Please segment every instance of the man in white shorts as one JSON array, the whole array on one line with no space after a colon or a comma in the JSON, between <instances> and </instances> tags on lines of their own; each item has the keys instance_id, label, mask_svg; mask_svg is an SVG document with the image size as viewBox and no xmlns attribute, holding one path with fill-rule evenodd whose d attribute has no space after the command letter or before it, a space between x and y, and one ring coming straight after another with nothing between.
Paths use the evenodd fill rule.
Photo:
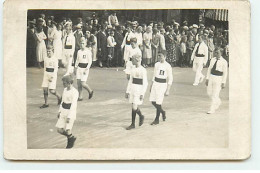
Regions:
<instances>
[{"instance_id":1,"label":"man in white shorts","mask_svg":"<svg viewBox=\"0 0 260 173\"><path fill-rule=\"evenodd\" d=\"M66 22L65 28L66 30L65 35L63 39L63 57L62 62L64 66L65 66L67 70L65 75L73 73L73 57L75 49L75 39L74 35L72 31L72 24L68 22L67 24Z\"/></svg>"},{"instance_id":2,"label":"man in white shorts","mask_svg":"<svg viewBox=\"0 0 260 173\"><path fill-rule=\"evenodd\" d=\"M216 48L215 51L215 58L212 58L210 62L209 68L208 68L206 80L207 92L212 101L211 102L210 110L206 113L209 114L213 114L219 107L221 103L221 99L219 97L220 90L225 88L226 80L227 79L228 67L227 61L222 57L223 50L220 48Z\"/></svg>"},{"instance_id":3,"label":"man in white shorts","mask_svg":"<svg viewBox=\"0 0 260 173\"><path fill-rule=\"evenodd\" d=\"M92 53L90 49L86 48L86 41L84 37L82 37L81 40L80 45L80 49L77 54L77 58L75 64L75 69L77 80L79 95L78 101L82 101L83 100L82 93L82 88L86 89L88 91L89 95L89 98L90 100L93 96L93 91L86 82L89 74L89 70L91 66L92 62Z\"/></svg>"},{"instance_id":4,"label":"man in white shorts","mask_svg":"<svg viewBox=\"0 0 260 173\"><path fill-rule=\"evenodd\" d=\"M196 86L203 81L205 77L202 73L202 70L203 68L206 64L208 60L208 47L203 40L204 40L204 36L203 35L199 35L198 37L199 41L195 46L193 52L191 56L191 63L193 60L193 70L196 74L195 75L195 79L193 85Z\"/></svg>"},{"instance_id":5,"label":"man in white shorts","mask_svg":"<svg viewBox=\"0 0 260 173\"><path fill-rule=\"evenodd\" d=\"M58 106L61 102L61 97L59 93L57 92L56 91L56 86L58 67L58 60L54 55L54 47L50 45L47 48L47 57L44 58L44 75L42 84L44 97L45 103L39 108L45 108L49 107L48 100L48 89L49 91L49 92L57 97L58 101Z\"/></svg>"},{"instance_id":6,"label":"man in white shorts","mask_svg":"<svg viewBox=\"0 0 260 173\"><path fill-rule=\"evenodd\" d=\"M162 105L164 97L169 95L169 92L173 81L172 68L170 64L165 61L165 52L163 53L158 53L158 61L160 61L156 63L154 69L154 73L150 92L150 100L156 109L156 116L155 120L151 123L151 125L155 125L159 124L159 119L161 113L164 122L166 119L166 112L162 109Z\"/></svg>"},{"instance_id":7,"label":"man in white shorts","mask_svg":"<svg viewBox=\"0 0 260 173\"><path fill-rule=\"evenodd\" d=\"M66 148L72 148L76 139L76 137L72 135L72 132L71 132L74 122L76 119L77 106L77 102L79 94L77 90L73 87L73 79L72 75L66 75L62 78L64 89L62 97L62 102L60 106L58 116L58 120L56 124L58 134L59 133L67 137L67 144Z\"/></svg>"},{"instance_id":8,"label":"man in white shorts","mask_svg":"<svg viewBox=\"0 0 260 173\"><path fill-rule=\"evenodd\" d=\"M126 98L129 98L129 103L133 104L132 105L132 122L130 126L126 128L126 130L130 130L134 128L135 128L135 122L136 114L140 115L139 116L139 126L141 126L143 124L144 118L139 108L139 104L140 106L143 102L144 97L147 87L148 83L147 78L147 73L146 69L142 66L141 65L141 55L137 54L132 56L132 61L134 66L131 70L130 77L127 88L126 94Z\"/></svg>"},{"instance_id":9,"label":"man in white shorts","mask_svg":"<svg viewBox=\"0 0 260 173\"><path fill-rule=\"evenodd\" d=\"M127 76L128 81L130 78L131 69L132 69L134 65L133 65L132 61L132 57L135 55L140 55L142 58L142 53L140 49L137 44L137 38L131 38L130 41L131 48L129 48L129 55L128 53L129 57L125 60L126 65L126 69L124 70Z\"/></svg>"}]
</instances>

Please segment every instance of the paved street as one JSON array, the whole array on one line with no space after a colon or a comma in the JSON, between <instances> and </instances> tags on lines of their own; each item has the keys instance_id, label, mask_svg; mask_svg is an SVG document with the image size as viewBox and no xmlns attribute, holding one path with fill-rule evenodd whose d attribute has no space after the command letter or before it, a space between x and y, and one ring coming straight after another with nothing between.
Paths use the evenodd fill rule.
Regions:
<instances>
[{"instance_id":1,"label":"paved street","mask_svg":"<svg viewBox=\"0 0 260 173\"><path fill-rule=\"evenodd\" d=\"M228 123L229 117L228 112L228 86L219 94L222 100L222 104L215 114L209 115L205 114L209 110L210 100L206 93L206 87L204 83L198 86L192 86L194 75L191 68L173 68L173 74L174 80L170 95L164 99L163 107L167 113L167 118L165 122L160 121L160 125L154 126L150 125L155 116L155 109L149 101L149 88L151 83L153 68L147 68L149 84L144 103L140 108L145 117L144 126L138 127L139 117L136 118L136 129L128 131L124 129L131 124L131 106L124 97L127 84L127 80L122 68L117 69L115 68L91 68L88 80L88 82L94 90L94 97L89 101L87 90L83 90L84 98L83 102L78 102L77 119L74 124L73 133L77 138L74 148L215 148L228 147ZM39 108L44 102L41 84L43 76L43 69L31 68L27 68L27 122L28 148L32 149L55 148L65 148L67 139L56 132L55 125L57 121L57 115L58 109L56 97L49 93L49 108L43 109ZM64 69L59 69L57 85L57 91L62 95L63 88L61 78L65 72ZM73 84L77 89L76 80ZM202 71L206 75L206 68Z\"/></svg>"}]
</instances>

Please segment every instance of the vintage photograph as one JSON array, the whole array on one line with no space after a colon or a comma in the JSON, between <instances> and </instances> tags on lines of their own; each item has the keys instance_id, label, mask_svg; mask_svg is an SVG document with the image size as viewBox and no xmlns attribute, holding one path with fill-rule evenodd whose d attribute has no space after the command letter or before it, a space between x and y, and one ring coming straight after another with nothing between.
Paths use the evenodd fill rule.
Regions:
<instances>
[{"instance_id":1,"label":"vintage photograph","mask_svg":"<svg viewBox=\"0 0 260 173\"><path fill-rule=\"evenodd\" d=\"M229 144L229 41L229 22L228 9L189 9L101 10L27 10L26 53L26 115L27 149L66 149L111 148L228 148Z\"/></svg>"}]
</instances>

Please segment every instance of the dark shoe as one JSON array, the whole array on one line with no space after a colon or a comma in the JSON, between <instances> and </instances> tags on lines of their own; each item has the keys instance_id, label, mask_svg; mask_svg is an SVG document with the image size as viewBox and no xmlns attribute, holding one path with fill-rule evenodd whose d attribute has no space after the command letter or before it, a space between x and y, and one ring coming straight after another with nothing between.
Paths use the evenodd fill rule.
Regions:
<instances>
[{"instance_id":1,"label":"dark shoe","mask_svg":"<svg viewBox=\"0 0 260 173\"><path fill-rule=\"evenodd\" d=\"M75 142L77 138L73 136L69 138L68 139L68 144L66 148L70 149L71 148L73 147Z\"/></svg>"},{"instance_id":2,"label":"dark shoe","mask_svg":"<svg viewBox=\"0 0 260 173\"><path fill-rule=\"evenodd\" d=\"M44 105L40 106L40 109L49 107L49 105L43 104Z\"/></svg>"},{"instance_id":3,"label":"dark shoe","mask_svg":"<svg viewBox=\"0 0 260 173\"><path fill-rule=\"evenodd\" d=\"M166 112L164 110L162 113L162 118L164 122L166 119Z\"/></svg>"},{"instance_id":4,"label":"dark shoe","mask_svg":"<svg viewBox=\"0 0 260 173\"><path fill-rule=\"evenodd\" d=\"M126 130L130 130L135 128L135 125L131 124L130 126L126 128Z\"/></svg>"},{"instance_id":5,"label":"dark shoe","mask_svg":"<svg viewBox=\"0 0 260 173\"><path fill-rule=\"evenodd\" d=\"M155 125L159 124L159 121L155 120L151 123L151 125Z\"/></svg>"},{"instance_id":6,"label":"dark shoe","mask_svg":"<svg viewBox=\"0 0 260 173\"><path fill-rule=\"evenodd\" d=\"M59 98L58 99L58 104L56 105L60 105L62 101L62 97L61 97Z\"/></svg>"},{"instance_id":7,"label":"dark shoe","mask_svg":"<svg viewBox=\"0 0 260 173\"><path fill-rule=\"evenodd\" d=\"M139 126L143 126L142 125L144 121L144 117L145 116L141 115L139 121Z\"/></svg>"},{"instance_id":8,"label":"dark shoe","mask_svg":"<svg viewBox=\"0 0 260 173\"><path fill-rule=\"evenodd\" d=\"M91 99L93 97L94 91L92 91L89 95L89 99Z\"/></svg>"},{"instance_id":9,"label":"dark shoe","mask_svg":"<svg viewBox=\"0 0 260 173\"><path fill-rule=\"evenodd\" d=\"M82 98L78 98L78 101L82 101L84 99Z\"/></svg>"}]
</instances>

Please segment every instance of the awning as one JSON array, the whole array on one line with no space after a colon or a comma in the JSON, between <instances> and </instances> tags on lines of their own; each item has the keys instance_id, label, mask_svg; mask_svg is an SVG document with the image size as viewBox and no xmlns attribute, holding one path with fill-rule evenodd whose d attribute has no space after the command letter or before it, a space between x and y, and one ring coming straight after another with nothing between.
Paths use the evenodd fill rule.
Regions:
<instances>
[{"instance_id":1,"label":"awning","mask_svg":"<svg viewBox=\"0 0 260 173\"><path fill-rule=\"evenodd\" d=\"M228 10L226 9L216 9L212 10L206 10L205 15L206 18L209 18L214 20L223 21L228 21Z\"/></svg>"}]
</instances>

